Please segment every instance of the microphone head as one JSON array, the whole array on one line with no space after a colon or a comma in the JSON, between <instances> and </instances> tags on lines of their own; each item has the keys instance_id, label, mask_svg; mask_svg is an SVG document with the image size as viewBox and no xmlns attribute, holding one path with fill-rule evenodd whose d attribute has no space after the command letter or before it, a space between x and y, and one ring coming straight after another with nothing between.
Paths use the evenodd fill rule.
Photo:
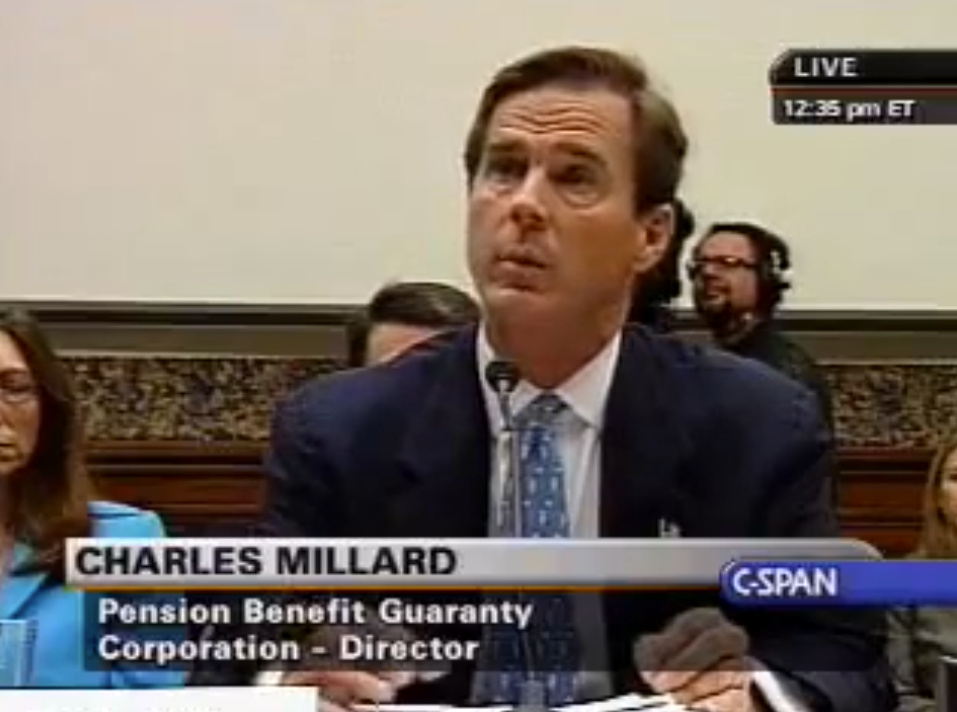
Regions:
<instances>
[{"instance_id":1,"label":"microphone head","mask_svg":"<svg viewBox=\"0 0 957 712\"><path fill-rule=\"evenodd\" d=\"M520 374L518 368L513 363L502 360L496 360L491 362L486 366L484 375L487 383L492 389L498 393L508 394L514 391L520 380Z\"/></svg>"}]
</instances>

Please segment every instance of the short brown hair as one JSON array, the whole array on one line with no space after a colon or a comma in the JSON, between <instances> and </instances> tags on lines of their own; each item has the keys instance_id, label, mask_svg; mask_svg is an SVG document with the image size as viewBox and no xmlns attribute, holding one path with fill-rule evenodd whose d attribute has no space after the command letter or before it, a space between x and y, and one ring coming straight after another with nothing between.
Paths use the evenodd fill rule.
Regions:
<instances>
[{"instance_id":1,"label":"short brown hair","mask_svg":"<svg viewBox=\"0 0 957 712\"><path fill-rule=\"evenodd\" d=\"M0 320L0 330L11 338L21 352L38 388L41 421L36 449L23 471L15 473L9 477L8 523L15 538L30 546L35 555L25 568L61 573L67 537L89 537L91 529L89 506L94 490L85 463L85 441L79 404L69 373L55 352L35 319L26 312L17 310L5 312Z\"/></svg>"},{"instance_id":2,"label":"short brown hair","mask_svg":"<svg viewBox=\"0 0 957 712\"><path fill-rule=\"evenodd\" d=\"M464 159L468 180L470 185L478 172L492 115L499 105L511 96L547 86L563 86L583 89L606 88L628 99L631 108L633 131L633 155L635 192L634 203L637 212L674 201L683 173L683 164L688 151L688 141L675 107L652 83L646 70L640 61L614 51L600 48L570 46L544 50L525 57L505 67L498 72L484 91L467 138Z\"/></svg>"},{"instance_id":3,"label":"short brown hair","mask_svg":"<svg viewBox=\"0 0 957 712\"><path fill-rule=\"evenodd\" d=\"M923 521L918 552L919 556L932 559L947 558L957 558L957 526L943 509L941 502L941 491L946 461L957 449L957 432L949 435L938 447L929 469L924 492L923 511Z\"/></svg>"},{"instance_id":4,"label":"short brown hair","mask_svg":"<svg viewBox=\"0 0 957 712\"><path fill-rule=\"evenodd\" d=\"M398 282L385 285L371 299L367 306L349 323L347 331L348 347L348 366L359 367L365 365L370 331L376 325L389 323L405 326L441 330L454 329L475 323L480 319L480 307L467 293L450 285L434 282Z\"/></svg>"}]
</instances>

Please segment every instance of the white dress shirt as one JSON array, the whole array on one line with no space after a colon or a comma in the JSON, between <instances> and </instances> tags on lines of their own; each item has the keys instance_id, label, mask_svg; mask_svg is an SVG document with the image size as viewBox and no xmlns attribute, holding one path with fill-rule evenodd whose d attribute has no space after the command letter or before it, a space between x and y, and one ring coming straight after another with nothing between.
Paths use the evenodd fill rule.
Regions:
<instances>
[{"instance_id":1,"label":"white dress shirt","mask_svg":"<svg viewBox=\"0 0 957 712\"><path fill-rule=\"evenodd\" d=\"M550 392L559 396L568 407L557 424L558 450L565 466L566 494L573 538L595 538L599 536L601 441L606 405L619 358L621 337L619 333L593 359L566 381ZM508 457L502 451L502 433L504 426L496 395L484 378L486 366L496 358L483 328L478 335L477 364L492 436L493 461L491 511L497 512L505 488L504 475L507 471L499 465ZM787 683L753 660L753 679L770 707L777 712L805 712L804 707L787 688ZM604 631L601 608L590 595L575 603L580 631ZM611 677L588 671L581 687L596 697L611 693ZM522 380L512 395L513 412L518 413L543 391ZM604 660L605 635L582 635L586 659ZM590 651L589 645L603 649Z\"/></svg>"},{"instance_id":2,"label":"white dress shirt","mask_svg":"<svg viewBox=\"0 0 957 712\"><path fill-rule=\"evenodd\" d=\"M606 402L617 364L620 347L620 336L614 339L594 358L573 376L551 392L560 397L567 407L558 417L556 424L558 448L564 466L567 507L572 534L575 538L598 538L600 450L599 437L603 428ZM502 436L504 427L497 396L482 377L483 394L492 437L493 463L500 463L507 459ZM511 396L512 412L519 413L543 391L521 380ZM497 512L504 490L506 469L495 466L492 475L492 511ZM479 374L484 374L487 367L495 358L484 332L480 331L477 352Z\"/></svg>"}]
</instances>

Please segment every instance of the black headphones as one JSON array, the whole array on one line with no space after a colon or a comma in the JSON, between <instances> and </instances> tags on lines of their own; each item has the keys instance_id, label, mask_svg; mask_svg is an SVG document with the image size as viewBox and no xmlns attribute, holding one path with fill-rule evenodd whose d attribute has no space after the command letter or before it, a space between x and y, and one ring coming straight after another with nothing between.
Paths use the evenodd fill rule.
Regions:
<instances>
[{"instance_id":1,"label":"black headphones","mask_svg":"<svg viewBox=\"0 0 957 712\"><path fill-rule=\"evenodd\" d=\"M769 289L780 291L785 291L790 288L789 274L791 266L790 251L787 245L775 235L767 233L766 237L756 240L752 239L758 254L759 264L758 268L760 277Z\"/></svg>"}]
</instances>

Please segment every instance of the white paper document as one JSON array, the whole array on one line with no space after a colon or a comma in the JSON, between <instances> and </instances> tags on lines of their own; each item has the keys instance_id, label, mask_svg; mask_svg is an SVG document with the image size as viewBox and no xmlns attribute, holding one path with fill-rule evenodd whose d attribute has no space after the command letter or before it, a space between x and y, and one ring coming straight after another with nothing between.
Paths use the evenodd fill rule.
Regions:
<instances>
[{"instance_id":1,"label":"white paper document","mask_svg":"<svg viewBox=\"0 0 957 712\"><path fill-rule=\"evenodd\" d=\"M65 689L35 690L0 690L0 710L22 712L236 712L240 710L261 710L271 712L316 712L318 697L316 689L291 687L233 688L210 688L189 687L176 689L122 689L69 690Z\"/></svg>"},{"instance_id":2,"label":"white paper document","mask_svg":"<svg viewBox=\"0 0 957 712\"><path fill-rule=\"evenodd\" d=\"M555 708L559 712L691 712L688 708L674 703L669 696L657 696L649 697L636 694L630 694L603 700L562 706ZM446 705L362 705L353 707L359 712L509 712L516 708L512 706L479 706L475 707Z\"/></svg>"}]
</instances>

